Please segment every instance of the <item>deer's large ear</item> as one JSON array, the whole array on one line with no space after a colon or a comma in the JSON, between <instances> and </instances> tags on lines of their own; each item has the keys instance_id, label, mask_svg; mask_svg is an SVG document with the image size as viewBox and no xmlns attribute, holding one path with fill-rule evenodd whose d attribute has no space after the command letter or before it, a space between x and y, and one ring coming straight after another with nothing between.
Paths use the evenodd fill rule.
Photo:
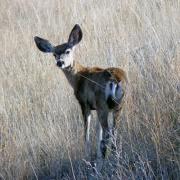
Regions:
<instances>
[{"instance_id":1,"label":"deer's large ear","mask_svg":"<svg viewBox=\"0 0 180 180\"><path fill-rule=\"evenodd\" d=\"M77 23L73 28L69 36L68 43L70 46L73 46L77 44L81 41L83 34L81 29L79 25Z\"/></svg>"},{"instance_id":2,"label":"deer's large ear","mask_svg":"<svg viewBox=\"0 0 180 180\"><path fill-rule=\"evenodd\" d=\"M40 51L47 53L49 53L53 51L53 46L49 41L36 36L35 35L34 40L36 44L36 45Z\"/></svg>"}]
</instances>

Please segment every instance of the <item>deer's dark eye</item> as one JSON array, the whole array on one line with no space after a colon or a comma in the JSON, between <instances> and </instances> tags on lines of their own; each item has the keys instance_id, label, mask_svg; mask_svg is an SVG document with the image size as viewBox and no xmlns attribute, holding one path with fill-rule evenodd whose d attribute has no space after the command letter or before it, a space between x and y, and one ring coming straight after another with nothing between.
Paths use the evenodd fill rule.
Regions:
<instances>
[{"instance_id":1,"label":"deer's dark eye","mask_svg":"<svg viewBox=\"0 0 180 180\"><path fill-rule=\"evenodd\" d=\"M64 53L67 54L71 53L70 52L70 50L68 50Z\"/></svg>"}]
</instances>

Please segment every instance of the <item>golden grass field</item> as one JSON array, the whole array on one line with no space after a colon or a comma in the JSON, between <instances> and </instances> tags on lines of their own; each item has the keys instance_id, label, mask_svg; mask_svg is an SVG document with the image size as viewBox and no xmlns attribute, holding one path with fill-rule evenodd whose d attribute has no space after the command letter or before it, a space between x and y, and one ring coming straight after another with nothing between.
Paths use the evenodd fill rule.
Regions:
<instances>
[{"instance_id":1,"label":"golden grass field","mask_svg":"<svg viewBox=\"0 0 180 180\"><path fill-rule=\"evenodd\" d=\"M36 47L33 39L35 35L48 39L55 44L65 43L73 26L78 23L81 27L84 35L83 39L76 49L75 59L87 66L96 66L105 67L114 66L123 68L127 72L129 81L128 96L121 115L121 124L118 131L118 155L114 166L112 159L107 159L104 168L95 179L118 179L127 180L132 179L136 180L145 179L149 180L158 179L180 179L180 75L180 0L129 0L125 1L109 0L100 1L96 0L37 0L0 0L0 7L0 126L0 179L5 180L38 179L42 180L63 179L88 179L92 169L84 161L83 124L80 108L71 88L67 82L62 72L55 65L53 56L41 53ZM96 114L94 113L93 118L91 135L95 133ZM95 150L95 134L91 140Z\"/></svg>"}]
</instances>

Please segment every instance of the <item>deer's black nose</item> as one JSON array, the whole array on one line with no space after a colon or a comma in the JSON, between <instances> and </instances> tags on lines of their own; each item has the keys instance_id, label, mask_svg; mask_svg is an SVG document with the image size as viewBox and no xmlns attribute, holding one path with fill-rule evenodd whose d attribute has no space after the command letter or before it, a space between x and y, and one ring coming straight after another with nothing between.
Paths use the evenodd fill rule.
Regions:
<instances>
[{"instance_id":1,"label":"deer's black nose","mask_svg":"<svg viewBox=\"0 0 180 180\"><path fill-rule=\"evenodd\" d=\"M61 66L65 63L62 61L57 61L57 66L59 67L63 67Z\"/></svg>"}]
</instances>

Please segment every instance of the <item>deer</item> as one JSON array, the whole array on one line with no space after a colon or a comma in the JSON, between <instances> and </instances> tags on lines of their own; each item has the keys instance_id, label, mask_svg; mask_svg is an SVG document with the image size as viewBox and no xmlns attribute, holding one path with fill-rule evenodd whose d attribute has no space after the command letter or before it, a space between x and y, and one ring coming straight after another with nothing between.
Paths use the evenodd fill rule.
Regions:
<instances>
[{"instance_id":1,"label":"deer","mask_svg":"<svg viewBox=\"0 0 180 180\"><path fill-rule=\"evenodd\" d=\"M127 77L126 72L122 69L115 67L104 68L96 67L86 67L80 64L78 61L74 60L73 55L76 47L82 39L83 35L80 25L76 24L71 31L67 42L56 46L49 41L45 39L35 36L34 39L36 45L39 50L45 53L52 53L55 58L56 66L62 70L69 83L73 89L75 97L78 101L82 111L83 120L84 124L84 130L85 150L88 157L90 152L90 144L89 144L91 113L94 109L97 113L99 127L97 138L98 139L97 146L97 157L102 159L106 158L111 137L117 137L117 129L119 122L119 116L125 100L126 89L127 83ZM112 123L112 127L110 127L108 121L108 117L111 112L113 118ZM112 145L112 149L117 148Z\"/></svg>"}]
</instances>

